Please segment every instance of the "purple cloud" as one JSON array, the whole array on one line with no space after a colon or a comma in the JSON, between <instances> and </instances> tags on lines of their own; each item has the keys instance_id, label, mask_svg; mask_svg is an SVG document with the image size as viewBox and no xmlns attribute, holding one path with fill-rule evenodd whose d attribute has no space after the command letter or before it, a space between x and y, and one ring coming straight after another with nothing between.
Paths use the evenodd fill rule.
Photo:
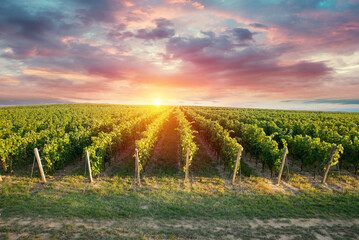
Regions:
<instances>
[{"instance_id":1,"label":"purple cloud","mask_svg":"<svg viewBox=\"0 0 359 240\"><path fill-rule=\"evenodd\" d=\"M249 48L241 49L236 49L236 44L231 42L223 36L208 38L172 38L167 45L167 59L181 59L184 63L182 71L194 76L200 73L207 76L197 81L206 82L206 85L214 85L213 81L217 78L221 78L229 86L248 86L256 88L263 88L268 85L272 88L283 84L280 82L298 81L295 85L307 86L305 82L314 82L312 78L316 78L330 74L334 70L322 62L317 62L301 61L288 64L280 63L280 57L288 51L294 49L289 46L278 46L267 49L253 46ZM224 49L220 43L224 40L228 41Z\"/></svg>"},{"instance_id":2,"label":"purple cloud","mask_svg":"<svg viewBox=\"0 0 359 240\"><path fill-rule=\"evenodd\" d=\"M257 23L253 23L248 25L251 27L262 29L268 29L268 26L263 24Z\"/></svg>"},{"instance_id":3,"label":"purple cloud","mask_svg":"<svg viewBox=\"0 0 359 240\"><path fill-rule=\"evenodd\" d=\"M238 41L254 41L253 37L253 33L248 30L249 29L240 28L236 28L232 30L232 34L235 36Z\"/></svg>"},{"instance_id":4,"label":"purple cloud","mask_svg":"<svg viewBox=\"0 0 359 240\"><path fill-rule=\"evenodd\" d=\"M169 38L174 36L176 31L172 28L173 24L169 20L162 18L158 18L160 19L155 19L152 21L156 24L156 28L150 30L148 29L139 29L135 35L136 38L147 40L153 40Z\"/></svg>"},{"instance_id":5,"label":"purple cloud","mask_svg":"<svg viewBox=\"0 0 359 240\"><path fill-rule=\"evenodd\" d=\"M100 22L111 23L116 20L116 13L126 8L123 1L104 0L99 1L97 0L76 0L77 5L75 5L76 9L76 17L82 21L86 25ZM69 5L74 4L74 2L66 0Z\"/></svg>"}]
</instances>

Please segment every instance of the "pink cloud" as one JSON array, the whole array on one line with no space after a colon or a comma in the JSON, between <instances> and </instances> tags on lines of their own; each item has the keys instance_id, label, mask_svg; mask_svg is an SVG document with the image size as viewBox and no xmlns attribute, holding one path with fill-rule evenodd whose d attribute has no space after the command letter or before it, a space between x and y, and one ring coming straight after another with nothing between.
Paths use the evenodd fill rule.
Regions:
<instances>
[{"instance_id":1,"label":"pink cloud","mask_svg":"<svg viewBox=\"0 0 359 240\"><path fill-rule=\"evenodd\" d=\"M358 89L357 73L349 66L342 75L337 69L338 64L347 66L347 56L356 56L359 34L358 6L343 3L335 9L331 6L323 9L313 1L282 3L275 4L244 1L201 1L179 0L155 1L124 1L106 0L101 2L95 1L76 0L56 8L38 3L27 5L6 0L0 8L0 61L5 64L0 70L0 95L20 101L27 99L42 102L45 98L79 102L83 101L130 102L143 101L158 94L165 96L173 102L235 102L246 96L248 103L256 97L262 101L284 101L288 99L327 99L333 95L339 98L354 97Z\"/></svg>"}]
</instances>

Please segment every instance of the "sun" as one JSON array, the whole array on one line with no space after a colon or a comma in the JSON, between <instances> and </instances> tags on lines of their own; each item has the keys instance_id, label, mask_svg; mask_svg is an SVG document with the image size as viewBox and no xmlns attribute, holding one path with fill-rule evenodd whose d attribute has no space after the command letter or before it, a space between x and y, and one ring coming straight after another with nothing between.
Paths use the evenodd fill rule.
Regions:
<instances>
[{"instance_id":1,"label":"sun","mask_svg":"<svg viewBox=\"0 0 359 240\"><path fill-rule=\"evenodd\" d=\"M153 105L158 106L162 105L162 102L160 98L156 98L154 99L153 100Z\"/></svg>"}]
</instances>

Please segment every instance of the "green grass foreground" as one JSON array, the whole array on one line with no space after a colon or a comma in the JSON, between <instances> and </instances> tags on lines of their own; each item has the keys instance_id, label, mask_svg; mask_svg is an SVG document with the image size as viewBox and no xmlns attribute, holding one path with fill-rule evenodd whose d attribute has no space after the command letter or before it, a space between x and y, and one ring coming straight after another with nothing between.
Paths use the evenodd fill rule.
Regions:
<instances>
[{"instance_id":1,"label":"green grass foreground","mask_svg":"<svg viewBox=\"0 0 359 240\"><path fill-rule=\"evenodd\" d=\"M25 217L80 218L103 219L133 219L147 217L155 219L189 219L208 220L212 219L225 220L247 219L300 218L319 218L352 219L359 218L359 191L342 192L318 191L314 192L303 190L296 194L284 194L263 192L259 190L247 191L242 192L239 185L232 187L219 178L193 178L190 183L183 184L183 179L174 177L150 177L142 179L142 187L137 187L134 183L133 178L127 177L118 177L97 179L94 184L90 184L87 179L82 176L67 176L61 179L50 178L47 184L40 183L38 179L32 179L24 177L7 177L0 184L0 208L1 217L8 218L16 216Z\"/></svg>"}]
</instances>

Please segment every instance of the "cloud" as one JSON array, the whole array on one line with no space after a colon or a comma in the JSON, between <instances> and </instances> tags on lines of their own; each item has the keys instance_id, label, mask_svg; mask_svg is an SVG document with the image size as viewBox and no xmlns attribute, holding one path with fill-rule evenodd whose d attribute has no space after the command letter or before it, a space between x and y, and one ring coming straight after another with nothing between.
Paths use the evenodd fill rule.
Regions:
<instances>
[{"instance_id":1,"label":"cloud","mask_svg":"<svg viewBox=\"0 0 359 240\"><path fill-rule=\"evenodd\" d=\"M137 30L137 32L134 36L137 38L147 40L155 40L169 38L174 36L175 34L175 30L171 27L173 26L172 22L164 18L158 18L160 19L155 19L152 21L156 24L156 28L152 29L141 29Z\"/></svg>"},{"instance_id":2,"label":"cloud","mask_svg":"<svg viewBox=\"0 0 359 240\"><path fill-rule=\"evenodd\" d=\"M157 28L149 31L145 29L139 29L135 35L136 39L137 38L148 40L152 40L168 38L174 36L175 32L173 29L161 28Z\"/></svg>"},{"instance_id":3,"label":"cloud","mask_svg":"<svg viewBox=\"0 0 359 240\"><path fill-rule=\"evenodd\" d=\"M47 57L61 55L65 47L61 42L61 38L67 34L72 33L78 26L74 23L69 23L65 20L65 16L61 13L53 10L45 9L36 9L26 8L11 1L12 2L5 1L0 7L0 47L11 49L11 51L0 55L2 57L18 59L24 59L36 56L49 56Z\"/></svg>"},{"instance_id":4,"label":"cloud","mask_svg":"<svg viewBox=\"0 0 359 240\"><path fill-rule=\"evenodd\" d=\"M235 28L232 30L232 34L236 37L237 40L238 38L238 41L254 41L253 37L253 33L248 30L249 29L239 28Z\"/></svg>"},{"instance_id":5,"label":"cloud","mask_svg":"<svg viewBox=\"0 0 359 240\"><path fill-rule=\"evenodd\" d=\"M297 13L306 10L313 10L318 8L320 3L322 3L325 1L321 0L305 0L301 1L289 0L285 0L281 2L280 5L281 6L287 10L291 12Z\"/></svg>"},{"instance_id":6,"label":"cloud","mask_svg":"<svg viewBox=\"0 0 359 240\"><path fill-rule=\"evenodd\" d=\"M230 41L227 35L216 37L212 35L211 37L195 38L171 38L167 45L167 55L169 59L180 59L185 62L189 62L207 73L212 72L224 72L224 74L233 73L239 74L241 76L259 76L264 75L260 78L283 76L303 77L305 76L314 77L328 74L332 69L326 66L324 62L315 62L301 61L290 64L280 64L278 58L292 48L280 45L269 48L263 48L254 46L245 48L237 48L238 45Z\"/></svg>"},{"instance_id":7,"label":"cloud","mask_svg":"<svg viewBox=\"0 0 359 240\"><path fill-rule=\"evenodd\" d=\"M189 6L193 8L199 9L200 10L204 8L204 6L200 3L198 1L184 0L164 0L164 2L175 5L178 5Z\"/></svg>"},{"instance_id":8,"label":"cloud","mask_svg":"<svg viewBox=\"0 0 359 240\"><path fill-rule=\"evenodd\" d=\"M9 76L5 76L1 77L0 75L0 87L1 85L6 86L18 86L19 84L19 80L13 77Z\"/></svg>"},{"instance_id":9,"label":"cloud","mask_svg":"<svg viewBox=\"0 0 359 240\"><path fill-rule=\"evenodd\" d=\"M205 9L210 9L217 16L225 16L229 18L238 19L256 28L261 26L253 22L264 23L272 28L269 34L271 38L277 41L295 43L307 50L316 51L320 49L337 53L341 52L351 53L357 45L357 41L359 34L359 28L357 24L359 21L359 3L356 1L331 1L313 0L297 1L293 0L273 1L229 1L219 1L209 0L200 2L205 5Z\"/></svg>"},{"instance_id":10,"label":"cloud","mask_svg":"<svg viewBox=\"0 0 359 240\"><path fill-rule=\"evenodd\" d=\"M262 29L267 29L268 27L268 26L263 24L257 23L253 23L248 25L251 27Z\"/></svg>"},{"instance_id":11,"label":"cloud","mask_svg":"<svg viewBox=\"0 0 359 240\"><path fill-rule=\"evenodd\" d=\"M285 100L280 102L284 104L302 106L298 109L303 109L307 108L315 110L322 110L324 109L330 111L334 111L355 112L359 112L359 99L317 99L313 100Z\"/></svg>"},{"instance_id":12,"label":"cloud","mask_svg":"<svg viewBox=\"0 0 359 240\"><path fill-rule=\"evenodd\" d=\"M157 18L159 19L155 19L152 21L156 24L157 28L165 28L173 26L173 23L167 19L163 18Z\"/></svg>"},{"instance_id":13,"label":"cloud","mask_svg":"<svg viewBox=\"0 0 359 240\"><path fill-rule=\"evenodd\" d=\"M126 8L125 1L101 0L102 1L92 0L80 0L72 1L66 0L67 3L71 5L77 2L76 9L76 17L82 21L86 25L101 22L107 23L111 23L116 21L116 15Z\"/></svg>"},{"instance_id":14,"label":"cloud","mask_svg":"<svg viewBox=\"0 0 359 240\"><path fill-rule=\"evenodd\" d=\"M12 97L11 98L7 97L6 98L0 97L0 106L8 106L27 105L33 105L52 104L57 104L72 103L72 101L58 99L49 97L45 97L41 98L37 97Z\"/></svg>"},{"instance_id":15,"label":"cloud","mask_svg":"<svg viewBox=\"0 0 359 240\"><path fill-rule=\"evenodd\" d=\"M268 1L213 1L168 0L162 1L88 0L61 0L49 2L37 1L25 4L21 1L3 0L0 6L0 95L10 98L20 95L32 102L44 99L64 101L109 101L136 98L143 93L161 91L167 93L170 98L182 99L186 97L198 102L232 103L244 98L253 99L257 96L263 101L273 102L289 99L319 99L330 100L333 94L339 99L355 99L358 87L356 62L359 33L359 4L354 1L294 1L290 0ZM197 91L196 97L190 97Z\"/></svg>"},{"instance_id":16,"label":"cloud","mask_svg":"<svg viewBox=\"0 0 359 240\"><path fill-rule=\"evenodd\" d=\"M359 105L359 99L317 99L319 100L303 101L303 103L308 104L329 104L327 103L335 104L352 105Z\"/></svg>"},{"instance_id":17,"label":"cloud","mask_svg":"<svg viewBox=\"0 0 359 240\"><path fill-rule=\"evenodd\" d=\"M3 38L9 35L20 37L31 40L35 40L39 41L44 40L46 33L50 32L57 28L64 28L67 26L65 24L61 24L61 18L63 17L60 13L47 11L38 12L37 14L32 14L21 7L6 1L0 5L0 28L4 30L0 32ZM58 20L60 23L56 24Z\"/></svg>"},{"instance_id":18,"label":"cloud","mask_svg":"<svg viewBox=\"0 0 359 240\"><path fill-rule=\"evenodd\" d=\"M329 76L333 71L332 67L327 66L325 62L317 61L306 61L282 62L280 58L288 52L295 50L291 45L282 45L267 47L253 45L249 46L236 44L236 40L225 34L233 31L226 31L224 34L217 37L213 34L203 34L207 37L181 37L171 38L166 47L166 57L167 61L181 60L182 64L180 70L182 78L178 76L176 85L190 87L190 86L207 87L211 89L239 88L243 90L274 94L278 95L299 94L307 94L309 89L316 91L324 86L324 83L329 81L322 77ZM171 83L175 84L175 78L171 77ZM214 92L219 96L218 89Z\"/></svg>"}]
</instances>

